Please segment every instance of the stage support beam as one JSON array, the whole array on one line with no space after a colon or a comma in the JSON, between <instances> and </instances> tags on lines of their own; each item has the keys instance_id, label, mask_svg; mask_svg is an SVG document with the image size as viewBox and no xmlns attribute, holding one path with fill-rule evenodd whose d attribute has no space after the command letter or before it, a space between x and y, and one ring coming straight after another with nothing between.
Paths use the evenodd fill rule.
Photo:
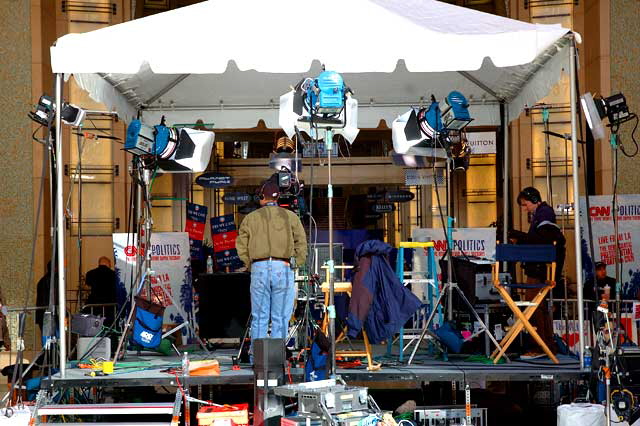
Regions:
<instances>
[{"instance_id":1,"label":"stage support beam","mask_svg":"<svg viewBox=\"0 0 640 426\"><path fill-rule=\"evenodd\" d=\"M579 349L580 367L584 369L584 311L583 288L582 261L580 223L579 198L580 194L579 189L579 167L577 133L577 95L576 90L577 84L576 56L575 35L573 35L571 42L569 51L570 57L570 95L572 158L573 187L574 201L574 224L576 275L577 291L578 313Z\"/></svg>"},{"instance_id":2,"label":"stage support beam","mask_svg":"<svg viewBox=\"0 0 640 426\"><path fill-rule=\"evenodd\" d=\"M63 189L64 188L63 173L64 168L62 150L62 126L61 117L63 90L63 73L56 74L55 93L56 91L55 133L56 153L55 151L56 165L56 200L55 204L56 208L56 231L55 238L57 246L58 299L58 324L59 334L58 338L59 346L59 364L61 378L65 378L66 372L67 342L65 329L66 309L66 287L65 252L64 241L65 235Z\"/></svg>"}]
</instances>

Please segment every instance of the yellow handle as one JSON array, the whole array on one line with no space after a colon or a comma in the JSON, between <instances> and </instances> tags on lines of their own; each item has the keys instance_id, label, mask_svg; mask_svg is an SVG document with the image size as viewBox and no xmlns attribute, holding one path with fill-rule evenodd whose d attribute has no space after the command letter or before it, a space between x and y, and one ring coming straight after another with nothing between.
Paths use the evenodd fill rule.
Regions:
<instances>
[{"instance_id":1,"label":"yellow handle","mask_svg":"<svg viewBox=\"0 0 640 426\"><path fill-rule=\"evenodd\" d=\"M400 248L423 248L434 247L434 242L429 241L431 242L400 242L399 245Z\"/></svg>"}]
</instances>

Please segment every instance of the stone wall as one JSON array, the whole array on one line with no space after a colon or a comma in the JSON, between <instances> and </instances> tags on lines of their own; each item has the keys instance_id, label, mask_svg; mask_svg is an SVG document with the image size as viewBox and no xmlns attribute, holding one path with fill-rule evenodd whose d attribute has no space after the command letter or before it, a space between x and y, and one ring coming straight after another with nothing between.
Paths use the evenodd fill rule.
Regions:
<instances>
[{"instance_id":1,"label":"stone wall","mask_svg":"<svg viewBox=\"0 0 640 426\"><path fill-rule=\"evenodd\" d=\"M0 266L0 286L7 305L14 306L23 304L30 266L31 248L33 237L33 183L32 179L33 161L33 143L31 139L31 123L26 114L31 110L32 59L31 54L31 2L27 0L0 0L0 81Z\"/></svg>"},{"instance_id":2,"label":"stone wall","mask_svg":"<svg viewBox=\"0 0 640 426\"><path fill-rule=\"evenodd\" d=\"M611 2L611 93L622 92L625 96L631 111L640 114L640 80L639 76L640 64L640 31L638 31L638 22L640 22L640 2L636 0L616 0ZM628 158L620 152L618 156L619 161L618 180L618 193L636 194L640 192L640 174L637 169L640 164L640 153L634 158ZM621 139L627 152L632 153L635 149L631 139L631 135L635 122L629 122L622 126L620 132ZM636 134L636 139L640 140L640 130ZM604 92L604 97L610 94Z\"/></svg>"}]
</instances>

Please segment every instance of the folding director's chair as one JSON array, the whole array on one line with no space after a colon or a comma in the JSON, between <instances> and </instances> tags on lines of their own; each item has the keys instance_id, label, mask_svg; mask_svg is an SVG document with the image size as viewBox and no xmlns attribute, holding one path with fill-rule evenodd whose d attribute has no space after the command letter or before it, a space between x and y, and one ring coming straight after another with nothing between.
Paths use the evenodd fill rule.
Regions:
<instances>
[{"instance_id":1,"label":"folding director's chair","mask_svg":"<svg viewBox=\"0 0 640 426\"><path fill-rule=\"evenodd\" d=\"M366 332L363 327L362 334L365 348L364 351L360 350L336 350L335 357L352 358L366 357L367 361L367 370L372 371L380 370L382 365L374 361L371 346ZM344 280L344 270L354 268L350 265L336 265L334 268L342 271L341 281L334 281L334 294L345 293L351 298L352 283ZM329 295L328 266L321 266L327 273L326 281L321 284L321 289L324 294L324 300L325 306L329 306ZM322 323L321 329L328 337L329 327L329 315L325 313ZM336 339L336 343L346 339L346 327L344 326Z\"/></svg>"},{"instance_id":2,"label":"folding director's chair","mask_svg":"<svg viewBox=\"0 0 640 426\"><path fill-rule=\"evenodd\" d=\"M536 330L529 321L535 311L543 301L549 291L555 286L556 258L556 249L554 245L527 245L497 244L496 249L496 262L492 268L492 274L493 284L505 302L513 312L517 320L499 344L502 349L496 349L491 356L494 364L496 364L523 329L527 330L540 347L553 362L559 364L558 359L540 337ZM523 284L501 283L499 277L499 262L538 262L547 264L547 279L545 283L533 284ZM514 301L506 287L525 289L539 289L532 301L522 302ZM523 312L521 306L526 308Z\"/></svg>"}]
</instances>

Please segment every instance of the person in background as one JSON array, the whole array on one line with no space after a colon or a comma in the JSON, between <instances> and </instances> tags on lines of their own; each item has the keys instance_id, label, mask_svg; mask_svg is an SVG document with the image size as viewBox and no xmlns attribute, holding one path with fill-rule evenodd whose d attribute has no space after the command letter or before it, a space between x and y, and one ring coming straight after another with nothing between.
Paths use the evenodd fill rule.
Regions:
<instances>
[{"instance_id":1,"label":"person in background","mask_svg":"<svg viewBox=\"0 0 640 426\"><path fill-rule=\"evenodd\" d=\"M514 231L509 231L509 241L518 244L539 244L550 245L555 244L556 250L556 273L554 279L556 283L560 282L565 258L565 238L556 222L556 216L553 208L543 201L539 191L531 186L522 190L517 197L517 201L520 206L530 217L530 224L528 232ZM554 339L553 328L551 315L546 307L546 303L541 303L535 311L530 322L536 328L540 337L554 354L558 352ZM535 284L544 283L547 279L547 267L545 263L526 262L523 266L527 279L527 284ZM521 359L533 359L546 356L540 351L533 350L524 354ZM530 302L539 291L538 289L526 289L525 298Z\"/></svg>"},{"instance_id":2,"label":"person in background","mask_svg":"<svg viewBox=\"0 0 640 426\"><path fill-rule=\"evenodd\" d=\"M260 192L260 208L247 215L242 222L236 243L237 252L240 258L251 271L251 283L250 290L252 310L251 338L256 339L268 337L269 324L271 320L271 338L286 338L288 331L288 324L293 312L295 292L294 268L305 263L307 254L307 244L306 235L302 224L296 213L278 206L279 186L271 181L265 181Z\"/></svg>"},{"instance_id":3,"label":"person in background","mask_svg":"<svg viewBox=\"0 0 640 426\"><path fill-rule=\"evenodd\" d=\"M595 262L595 284L594 279L590 279L585 285L584 291L585 299L599 301L607 301L616 299L616 282L615 278L609 277L607 274L607 265L603 262ZM597 295L593 292L597 291Z\"/></svg>"},{"instance_id":4,"label":"person in background","mask_svg":"<svg viewBox=\"0 0 640 426\"><path fill-rule=\"evenodd\" d=\"M91 290L87 300L87 304L96 304L98 305L113 304L117 302L116 290L117 286L115 273L111 268L111 260L107 257L103 256L98 259L98 267L87 272L85 280ZM104 326L110 326L114 320L115 306L108 306L104 308L104 315L102 309L98 307L93 309L93 314L105 317Z\"/></svg>"},{"instance_id":5,"label":"person in background","mask_svg":"<svg viewBox=\"0 0 640 426\"><path fill-rule=\"evenodd\" d=\"M1 291L0 292L0 351L11 351L11 343L7 320L8 314L8 310L4 302Z\"/></svg>"},{"instance_id":6,"label":"person in background","mask_svg":"<svg viewBox=\"0 0 640 426\"><path fill-rule=\"evenodd\" d=\"M36 299L36 307L45 309L36 309L35 320L39 327L41 332L43 331L43 327L45 311L49 306L49 301L51 293L50 289L52 274L52 261L47 262L47 270L44 276L37 282ZM53 296L54 298L53 304L57 309L57 272L53 278L54 286ZM53 327L57 327L57 317L53 319L54 321Z\"/></svg>"}]
</instances>

